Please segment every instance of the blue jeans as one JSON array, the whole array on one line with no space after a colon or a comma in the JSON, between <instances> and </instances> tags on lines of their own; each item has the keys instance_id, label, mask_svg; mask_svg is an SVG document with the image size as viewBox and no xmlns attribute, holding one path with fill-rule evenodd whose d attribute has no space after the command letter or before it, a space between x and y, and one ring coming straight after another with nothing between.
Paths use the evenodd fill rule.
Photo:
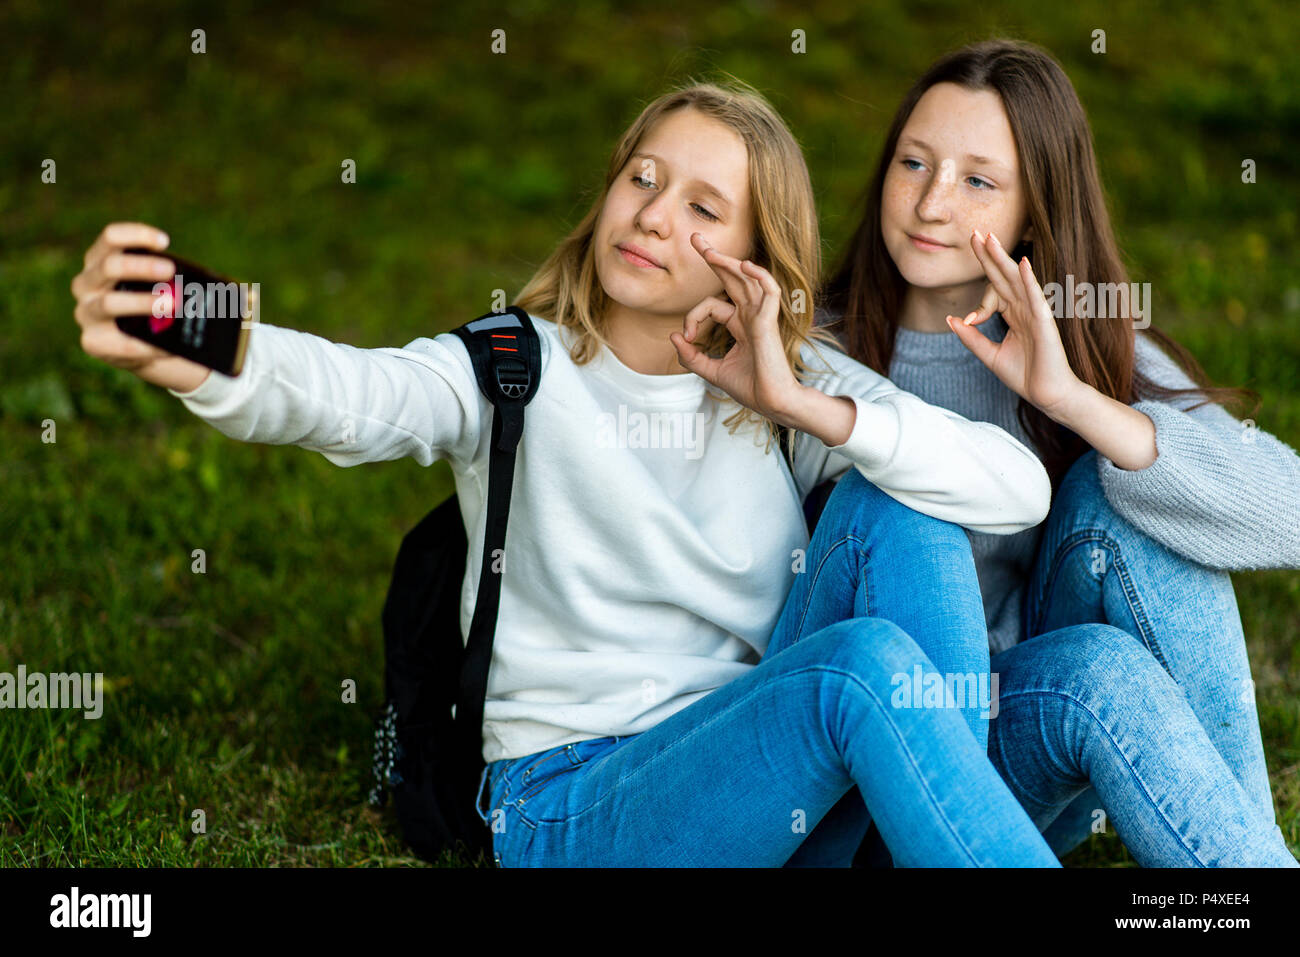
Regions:
<instances>
[{"instance_id":1,"label":"blue jeans","mask_svg":"<svg viewBox=\"0 0 1300 957\"><path fill-rule=\"evenodd\" d=\"M1074 464L1062 482L1045 528L1026 596L1022 640L1084 623L1105 623L1128 632L1183 691L1198 722L1249 799L1272 827L1275 817L1242 624L1229 574L1188 561L1138 530L1111 507L1099 482L1095 451L1088 452ZM1099 803L1096 790L1087 789L1049 825L1045 835L1059 855L1067 852L1089 836Z\"/></svg>"},{"instance_id":2,"label":"blue jeans","mask_svg":"<svg viewBox=\"0 0 1300 957\"><path fill-rule=\"evenodd\" d=\"M1056 494L1026 593L1021 644L994 657L990 668L999 675L1000 709L990 728L990 759L1057 852L1063 855L1095 831L1112 824L1136 859L1145 866L1296 865L1276 826L1242 628L1229 575L1187 561L1134 528L1111 508L1097 477L1096 453L1091 451L1072 466ZM1175 781L1176 791L1162 791L1161 781ZM877 853L866 856L873 863L888 863Z\"/></svg>"},{"instance_id":3,"label":"blue jeans","mask_svg":"<svg viewBox=\"0 0 1300 957\"><path fill-rule=\"evenodd\" d=\"M479 814L492 827L495 862L503 866L776 866L850 858L873 818L896 861L905 866L1060 866L1044 839L986 757L988 698L981 704L978 686L988 680L987 636L969 540L959 527L913 512L882 493L853 470L837 486L763 656L753 669L640 734L594 738L487 765L480 784ZM963 683L961 701L941 695L935 707L918 689L941 687L950 674ZM861 814L825 818L852 793Z\"/></svg>"},{"instance_id":4,"label":"blue jeans","mask_svg":"<svg viewBox=\"0 0 1300 957\"><path fill-rule=\"evenodd\" d=\"M1143 866L1186 867L1299 867L1273 822L1240 785L1196 717L1183 690L1132 635L1108 624L1079 624L1043 634L993 657L1000 679L999 709L990 731L990 759L1040 829L1052 823L1065 807L1086 791L1087 825L1113 826L1135 859Z\"/></svg>"}]
</instances>

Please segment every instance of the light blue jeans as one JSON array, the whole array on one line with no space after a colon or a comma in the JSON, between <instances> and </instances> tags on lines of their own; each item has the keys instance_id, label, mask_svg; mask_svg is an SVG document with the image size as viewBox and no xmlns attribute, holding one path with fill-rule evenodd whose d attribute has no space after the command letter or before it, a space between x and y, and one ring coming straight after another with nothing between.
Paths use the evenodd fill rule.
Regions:
<instances>
[{"instance_id":1,"label":"light blue jeans","mask_svg":"<svg viewBox=\"0 0 1300 957\"><path fill-rule=\"evenodd\" d=\"M852 471L835 487L765 654L755 669L640 735L591 739L487 766L480 789L480 814L493 826L496 860L502 865L849 865L873 816L897 864L1052 864L1036 834L1093 782L1112 822L1142 863L1294 863L1277 833L1234 780L1183 698L1149 653L1121 629L1100 624L1042 635L1007 652L994 721L996 753L1016 757L997 769L1034 818L1031 835L980 755L988 733L988 697L943 695L938 707L918 690L946 678L949 688L988 689L988 658L979 593L965 532L900 506Z\"/></svg>"},{"instance_id":2,"label":"light blue jeans","mask_svg":"<svg viewBox=\"0 0 1300 957\"><path fill-rule=\"evenodd\" d=\"M1105 623L1127 632L1183 693L1197 721L1239 785L1271 828L1276 822L1243 629L1229 573L1214 570L1185 559L1138 530L1112 508L1099 482L1095 450L1076 461L1061 484L1048 519L1026 595L1022 640L1087 623ZM1063 855L1089 836L1099 803L1096 789L1088 788L1058 816L1050 813L1035 814L1054 850ZM1004 776L1022 774L1005 740L994 758ZM1026 793L1030 808L1036 799Z\"/></svg>"},{"instance_id":3,"label":"light blue jeans","mask_svg":"<svg viewBox=\"0 0 1300 957\"><path fill-rule=\"evenodd\" d=\"M1134 528L1111 508L1098 479L1095 451L1075 462L1055 496L1026 594L1022 643L992 658L991 670L999 676L999 710L990 729L990 759L1058 854L1065 854L1096 829L1113 827L1143 866L1297 866L1276 827L1243 633L1229 576L1185 560ZM860 821L860 805L846 798L842 828ZM869 863L888 863L879 853L868 853Z\"/></svg>"},{"instance_id":4,"label":"light blue jeans","mask_svg":"<svg viewBox=\"0 0 1300 957\"><path fill-rule=\"evenodd\" d=\"M826 509L839 520L820 523L764 655L752 670L639 734L590 739L487 765L480 784L479 814L493 828L494 859L503 866L783 866L816 834L821 852L851 859L870 818L875 820L895 860L905 866L1060 866L1045 840L986 757L987 724L977 696L963 707L929 706L915 688L942 679L922 646L942 649L952 668L973 684L988 677L987 637L970 544L962 529L909 510L860 478L841 480ZM862 813L846 831L823 830L819 822L853 789Z\"/></svg>"}]
</instances>

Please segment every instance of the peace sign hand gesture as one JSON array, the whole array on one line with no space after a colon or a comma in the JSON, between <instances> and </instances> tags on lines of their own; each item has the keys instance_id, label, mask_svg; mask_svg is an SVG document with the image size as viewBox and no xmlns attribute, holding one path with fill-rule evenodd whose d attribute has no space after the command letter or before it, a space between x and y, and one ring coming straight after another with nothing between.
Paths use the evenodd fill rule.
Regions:
<instances>
[{"instance_id":1,"label":"peace sign hand gesture","mask_svg":"<svg viewBox=\"0 0 1300 957\"><path fill-rule=\"evenodd\" d=\"M1015 264L992 233L984 236L973 230L971 239L972 247L990 282L979 308L963 319L947 316L949 326L967 348L1009 388L1054 419L1083 386L1070 367L1056 322L1027 258ZM995 311L1001 313L1009 329L1001 343L994 342L970 326L985 322Z\"/></svg>"},{"instance_id":2,"label":"peace sign hand gesture","mask_svg":"<svg viewBox=\"0 0 1300 957\"><path fill-rule=\"evenodd\" d=\"M779 333L781 289L768 271L749 261L740 261L715 250L699 232L691 235L691 243L722 282L731 302L710 295L686 313L683 330L670 335L682 366L722 389L739 403L782 425L793 425L791 414L805 389L794 375ZM695 342L714 325L723 325L736 341L721 359L712 358L696 347Z\"/></svg>"}]
</instances>

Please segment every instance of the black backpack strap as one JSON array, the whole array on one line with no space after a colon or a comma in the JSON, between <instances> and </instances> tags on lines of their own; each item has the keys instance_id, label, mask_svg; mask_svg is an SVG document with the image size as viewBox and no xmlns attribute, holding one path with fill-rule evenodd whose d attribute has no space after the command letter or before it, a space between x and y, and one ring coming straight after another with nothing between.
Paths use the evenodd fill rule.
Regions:
<instances>
[{"instance_id":1,"label":"black backpack strap","mask_svg":"<svg viewBox=\"0 0 1300 957\"><path fill-rule=\"evenodd\" d=\"M501 575L493 571L494 554L503 554L512 489L517 446L522 436L525 407L537 391L541 373L541 342L527 312L513 305L504 313L490 313L451 331L464 342L475 371L480 389L494 408L490 457L486 527L477 599L460 676L455 719L459 747L464 749L465 756L481 762L483 715L487 681L500 598Z\"/></svg>"}]
</instances>

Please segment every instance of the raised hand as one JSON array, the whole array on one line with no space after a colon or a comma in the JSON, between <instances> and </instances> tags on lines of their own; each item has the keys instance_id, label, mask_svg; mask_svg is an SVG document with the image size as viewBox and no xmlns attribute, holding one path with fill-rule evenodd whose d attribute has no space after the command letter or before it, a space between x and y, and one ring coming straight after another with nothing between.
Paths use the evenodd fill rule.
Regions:
<instances>
[{"instance_id":1,"label":"raised hand","mask_svg":"<svg viewBox=\"0 0 1300 957\"><path fill-rule=\"evenodd\" d=\"M114 320L120 315L150 314L155 297L150 293L115 291L116 282L124 279L166 281L174 276L175 266L163 253L169 242L167 234L145 223L118 222L107 225L84 255L82 271L73 278L70 289L76 300L74 317L81 329L80 344L86 353L119 368L125 369L154 384L182 391L191 391L207 379L209 371L205 366L172 354L121 331ZM131 247L144 247L157 255L128 254L124 250Z\"/></svg>"},{"instance_id":2,"label":"raised hand","mask_svg":"<svg viewBox=\"0 0 1300 957\"><path fill-rule=\"evenodd\" d=\"M949 326L968 349L1010 389L1054 419L1066 402L1078 395L1083 384L1071 370L1055 319L1026 257L1015 263L992 233L983 236L972 230L971 245L990 282L980 307L963 319L947 316ZM972 327L986 321L995 311L1001 313L1009 329L1001 343L994 342Z\"/></svg>"},{"instance_id":3,"label":"raised hand","mask_svg":"<svg viewBox=\"0 0 1300 957\"><path fill-rule=\"evenodd\" d=\"M669 335L676 348L681 365L727 393L739 403L780 424L789 424L789 414L801 397L804 387L798 382L785 351L779 330L781 289L767 270L747 260L742 262L715 250L700 233L692 233L691 242L723 284L732 302L708 296L686 314L682 331ZM721 359L712 358L696 347L694 343L714 325L723 325L736 341Z\"/></svg>"}]
</instances>

